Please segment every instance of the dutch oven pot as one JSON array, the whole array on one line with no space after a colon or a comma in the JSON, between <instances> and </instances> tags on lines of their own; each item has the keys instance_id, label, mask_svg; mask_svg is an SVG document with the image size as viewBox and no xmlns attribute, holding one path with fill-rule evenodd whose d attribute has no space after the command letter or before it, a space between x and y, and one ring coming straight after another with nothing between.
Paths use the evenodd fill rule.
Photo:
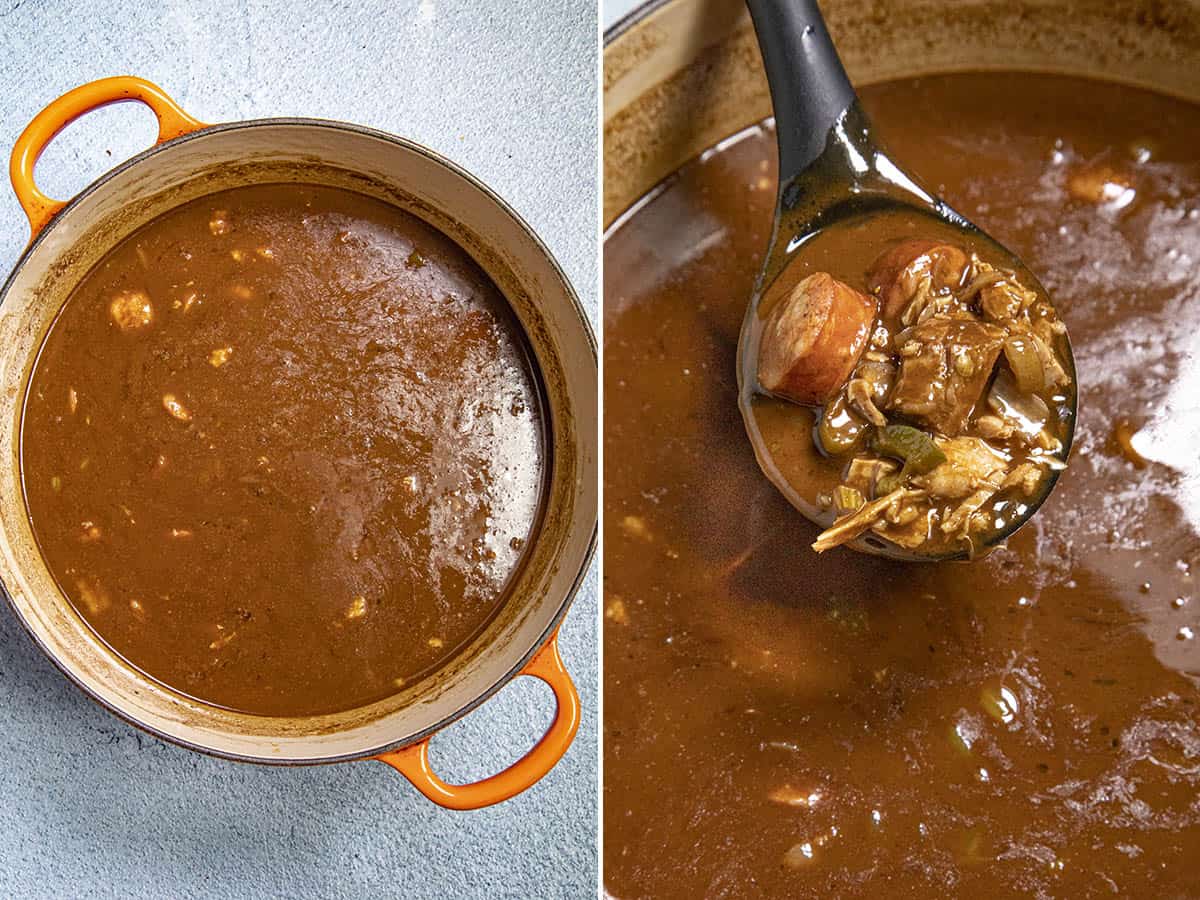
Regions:
<instances>
[{"instance_id":1,"label":"dutch oven pot","mask_svg":"<svg viewBox=\"0 0 1200 900\"><path fill-rule=\"evenodd\" d=\"M542 243L512 209L472 176L430 150L398 137L345 123L304 119L272 119L208 126L186 115L160 88L138 78L117 77L86 84L57 99L37 116L16 142L11 161L12 184L31 224L33 239L0 293L0 418L0 576L12 606L36 642L67 676L115 714L161 738L216 756L259 763L310 764L373 758L389 763L434 803L457 809L477 808L505 800L535 784L558 762L576 734L581 715L578 695L558 653L556 631L586 570L594 546L597 505L595 341L569 282ZM365 193L412 212L457 241L501 288L522 324L536 357L549 413L551 460L540 525L510 589L510 598L483 633L439 671L388 699L343 713L303 718L272 718L235 713L186 697L145 676L118 657L84 624L52 577L34 542L21 485L18 439L22 404L38 348L58 310L85 273L113 246L149 220L194 198L236 186L267 181L315 182ZM558 708L550 728L529 753L502 772L471 785L447 785L430 768L427 744L434 733L478 706L518 674L540 678L552 688ZM124 100L138 100L154 111L160 128L156 146L111 171L66 203L48 198L32 178L37 157L62 127L94 108Z\"/></svg>"},{"instance_id":2,"label":"dutch oven pot","mask_svg":"<svg viewBox=\"0 0 1200 900\"><path fill-rule=\"evenodd\" d=\"M1200 0L818 0L852 81L857 85L928 74L999 69L1051 72L1122 81L1200 103ZM617 228L639 199L692 158L773 114L751 19L743 0L653 0L641 5L605 33L603 104L603 218L606 229ZM918 169L921 160L900 160Z\"/></svg>"},{"instance_id":3,"label":"dutch oven pot","mask_svg":"<svg viewBox=\"0 0 1200 900\"><path fill-rule=\"evenodd\" d=\"M1121 81L1196 101L1200 99L1200 0L891 0L869 3L858 0L820 0L821 9L854 85L929 74L996 69L1052 72ZM743 0L650 0L606 31L604 55L604 220L606 228L658 182L709 147L772 114L771 103L752 24Z\"/></svg>"}]
</instances>

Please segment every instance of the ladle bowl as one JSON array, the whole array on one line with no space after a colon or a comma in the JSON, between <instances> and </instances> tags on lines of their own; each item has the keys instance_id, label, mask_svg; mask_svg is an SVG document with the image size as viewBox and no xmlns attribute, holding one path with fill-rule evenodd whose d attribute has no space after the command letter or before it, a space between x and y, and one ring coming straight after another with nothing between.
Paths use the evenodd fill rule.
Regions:
<instances>
[{"instance_id":1,"label":"ladle bowl","mask_svg":"<svg viewBox=\"0 0 1200 900\"><path fill-rule=\"evenodd\" d=\"M779 156L778 191L772 237L742 324L738 347L738 404L760 468L782 493L804 516L823 528L834 524L834 512L801 495L782 473L761 433L752 406L765 393L758 381L757 366L763 317L762 302L775 282L819 233L832 226L901 210L929 218L943 233L948 225L970 244L987 246L989 258L1018 274L1022 283L1051 303L1048 293L1020 259L930 191L889 157L877 138L844 69L815 0L748 0L774 107ZM967 558L966 549L935 553L913 552L868 531L843 545L859 551L905 561L928 561ZM1062 469L1053 467L1021 514L987 536L976 555L998 546L1033 516L1050 494ZM1067 393L1070 414L1065 420L1060 459L1065 462L1070 451L1076 418L1076 372L1069 339L1064 340L1063 365L1071 381Z\"/></svg>"}]
</instances>

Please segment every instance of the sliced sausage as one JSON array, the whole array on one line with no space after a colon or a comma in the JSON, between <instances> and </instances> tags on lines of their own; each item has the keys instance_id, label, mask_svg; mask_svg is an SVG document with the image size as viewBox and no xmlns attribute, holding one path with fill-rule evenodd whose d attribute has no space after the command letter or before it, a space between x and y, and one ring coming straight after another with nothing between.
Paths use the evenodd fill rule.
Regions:
<instances>
[{"instance_id":1,"label":"sliced sausage","mask_svg":"<svg viewBox=\"0 0 1200 900\"><path fill-rule=\"evenodd\" d=\"M758 362L758 380L765 390L796 403L819 405L831 399L847 381L868 342L878 308L878 301L847 286L821 271L804 278L772 309L765 324Z\"/></svg>"},{"instance_id":2,"label":"sliced sausage","mask_svg":"<svg viewBox=\"0 0 1200 900\"><path fill-rule=\"evenodd\" d=\"M910 239L898 244L882 254L873 264L867 275L867 288L879 296L882 303L882 315L885 322L891 323L901 314L917 291L922 277L929 276L934 292L960 287L969 260L962 249L953 245L926 239Z\"/></svg>"}]
</instances>

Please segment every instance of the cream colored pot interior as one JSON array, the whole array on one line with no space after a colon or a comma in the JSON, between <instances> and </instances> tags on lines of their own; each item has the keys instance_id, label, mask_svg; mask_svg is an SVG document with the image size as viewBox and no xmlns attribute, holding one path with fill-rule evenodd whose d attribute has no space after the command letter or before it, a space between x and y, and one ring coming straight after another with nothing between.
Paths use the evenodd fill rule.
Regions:
<instances>
[{"instance_id":1,"label":"cream colored pot interior","mask_svg":"<svg viewBox=\"0 0 1200 900\"><path fill-rule=\"evenodd\" d=\"M102 702L130 720L181 743L221 755L275 762L309 762L351 758L414 742L481 702L518 670L555 630L590 556L596 521L596 375L594 342L571 289L545 248L506 207L477 182L422 149L385 135L332 123L276 120L209 129L148 152L96 183L54 221L18 265L0 307L0 373L5 389L0 404L0 548L0 574L16 609L34 636L66 673ZM169 691L130 668L92 634L54 583L33 541L20 486L17 439L21 403L37 349L55 314L79 279L109 248L156 215L189 199L233 186L264 181L306 181L350 188L388 200L422 217L460 242L505 292L528 333L541 370L552 423L553 463L541 530L512 588L512 598L482 636L445 668L393 698L343 714L302 719L265 718L229 713Z\"/></svg>"},{"instance_id":2,"label":"cream colored pot interior","mask_svg":"<svg viewBox=\"0 0 1200 900\"><path fill-rule=\"evenodd\" d=\"M1077 74L1141 85L1191 99L1200 99L1200 0L887 0L822 0L820 4L853 82L860 84L919 74L987 69L1018 69ZM646 5L649 12L609 36L604 59L604 215L606 226L658 182L706 148L771 114L770 100L749 16L742 0L677 0Z\"/></svg>"}]
</instances>

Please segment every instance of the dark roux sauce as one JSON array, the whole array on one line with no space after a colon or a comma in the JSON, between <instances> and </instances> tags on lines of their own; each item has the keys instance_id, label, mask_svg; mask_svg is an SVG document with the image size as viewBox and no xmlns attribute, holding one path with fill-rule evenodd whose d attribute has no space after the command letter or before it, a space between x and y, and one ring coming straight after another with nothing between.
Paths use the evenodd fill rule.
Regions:
<instances>
[{"instance_id":1,"label":"dark roux sauce","mask_svg":"<svg viewBox=\"0 0 1200 900\"><path fill-rule=\"evenodd\" d=\"M768 237L774 200L774 136L761 129L683 169L613 232L606 241L605 378L605 861L607 890L616 897L1190 896L1200 890L1200 646L1195 567L1200 561L1200 343L1200 161L1200 110L1184 102L1121 86L1047 75L990 73L894 82L867 88L862 97L891 155L1022 258L1048 289L1071 332L1079 378L1079 416L1073 460L1041 512L1002 549L981 562L922 565L891 563L843 550L818 556L808 549L817 531L761 475L737 412L735 357L739 328ZM1106 188L1088 197L1088 177L1104 172Z\"/></svg>"},{"instance_id":2,"label":"dark roux sauce","mask_svg":"<svg viewBox=\"0 0 1200 900\"><path fill-rule=\"evenodd\" d=\"M348 709L383 698L444 664L495 615L536 523L543 481L543 422L537 381L520 327L499 290L460 247L419 220L379 201L341 190L299 184L240 188L191 202L149 224L110 252L71 295L44 342L33 376L22 424L22 461L27 501L36 536L52 573L91 628L131 663L173 688L215 704L262 715L307 715Z\"/></svg>"}]
</instances>

